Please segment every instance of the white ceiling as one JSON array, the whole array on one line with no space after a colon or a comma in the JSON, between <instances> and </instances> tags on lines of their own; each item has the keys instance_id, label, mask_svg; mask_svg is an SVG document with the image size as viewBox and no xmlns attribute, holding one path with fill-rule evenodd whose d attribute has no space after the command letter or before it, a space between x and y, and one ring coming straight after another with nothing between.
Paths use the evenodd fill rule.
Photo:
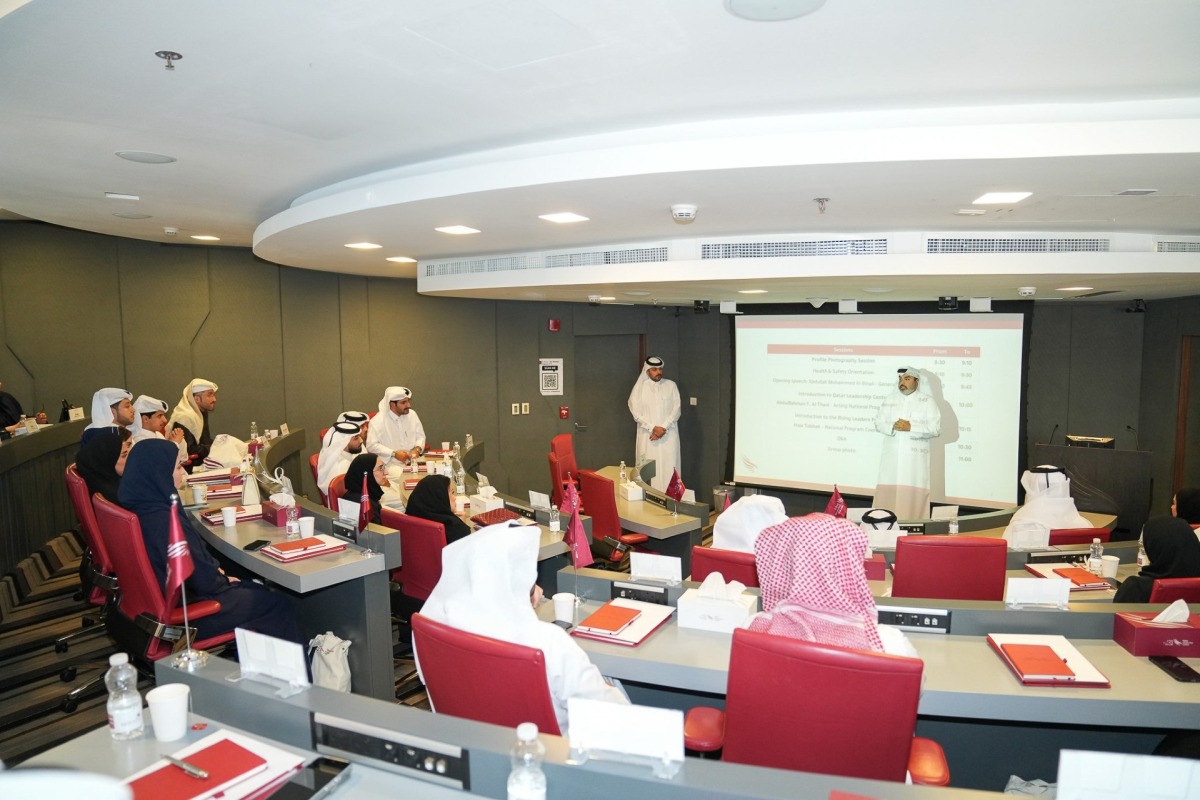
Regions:
<instances>
[{"instance_id":1,"label":"white ceiling","mask_svg":"<svg viewBox=\"0 0 1200 800\"><path fill-rule=\"evenodd\" d=\"M0 2L0 132L0 208L13 215L109 234L173 243L207 233L280 264L364 275L415 275L415 268L383 261L394 254L429 261L653 242L771 236L1060 233L1116 236L1133 250L1148 253L1155 238L1200 238L1200 4L1193 1L1013 0L1007 2L830 0L810 17L760 24L730 16L720 0L265 0L52 2ZM533 271L510 280L421 282L422 291L490 297L582 300L589 294L612 294L633 302L738 299L738 288L769 288L757 301L779 302L819 295L873 299L864 288L889 288L888 300L949 294L1015 297L1017 285L1037 285L1041 300L1059 285L1084 283L1120 299L1200 294L1200 254L1120 258L1124 253L1042 259L992 257L947 269L916 256L749 266L734 262L702 278L684 279L693 262L628 270ZM952 214L987 190L1032 190L1032 198L970 218ZM176 163L146 166L114 157L120 149L170 154ZM696 222L683 228L669 218L673 202L699 205ZM536 215L569 209L591 221L553 226ZM433 227L458 222L484 231L465 237L435 233ZM153 53L164 48L184 54L172 72ZM376 241L381 250L358 252L343 244ZM1130 188L1156 190L1142 198L1113 196ZM106 200L105 191L137 194L140 200ZM812 200L830 198L824 215Z\"/></svg>"}]
</instances>

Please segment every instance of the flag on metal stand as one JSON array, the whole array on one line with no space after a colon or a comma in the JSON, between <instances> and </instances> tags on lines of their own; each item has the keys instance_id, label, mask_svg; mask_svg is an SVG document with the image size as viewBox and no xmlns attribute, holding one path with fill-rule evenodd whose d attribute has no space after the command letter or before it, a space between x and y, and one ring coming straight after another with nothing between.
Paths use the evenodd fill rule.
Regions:
<instances>
[{"instance_id":1,"label":"flag on metal stand","mask_svg":"<svg viewBox=\"0 0 1200 800\"><path fill-rule=\"evenodd\" d=\"M731 493L726 492L724 497L724 501L722 511L726 510L730 507L731 503Z\"/></svg>"},{"instance_id":2,"label":"flag on metal stand","mask_svg":"<svg viewBox=\"0 0 1200 800\"><path fill-rule=\"evenodd\" d=\"M570 547L572 564L575 569L589 566L594 563L589 541L579 516L579 497L574 485L568 476L567 485L560 510L564 515L570 516L564 541Z\"/></svg>"},{"instance_id":3,"label":"flag on metal stand","mask_svg":"<svg viewBox=\"0 0 1200 800\"><path fill-rule=\"evenodd\" d=\"M678 469L674 469L671 478L666 489L665 494L675 501L675 506L671 513L673 517L678 515L678 505L682 500L686 489L679 474Z\"/></svg>"},{"instance_id":4,"label":"flag on metal stand","mask_svg":"<svg viewBox=\"0 0 1200 800\"><path fill-rule=\"evenodd\" d=\"M194 566L187 540L182 528L178 495L172 493L167 551L165 593L169 602L178 592L182 608L186 648L175 655L173 666L184 671L194 671L206 665L208 656L206 652L193 649L186 594L186 580L194 570Z\"/></svg>"},{"instance_id":5,"label":"flag on metal stand","mask_svg":"<svg viewBox=\"0 0 1200 800\"><path fill-rule=\"evenodd\" d=\"M845 518L847 515L847 506L838 489L835 484L833 493L826 506L825 513L836 517Z\"/></svg>"},{"instance_id":6,"label":"flag on metal stand","mask_svg":"<svg viewBox=\"0 0 1200 800\"><path fill-rule=\"evenodd\" d=\"M368 475L364 474L359 509L359 514L357 522L357 531L360 535L370 522L372 515L372 509L368 486Z\"/></svg>"}]
</instances>

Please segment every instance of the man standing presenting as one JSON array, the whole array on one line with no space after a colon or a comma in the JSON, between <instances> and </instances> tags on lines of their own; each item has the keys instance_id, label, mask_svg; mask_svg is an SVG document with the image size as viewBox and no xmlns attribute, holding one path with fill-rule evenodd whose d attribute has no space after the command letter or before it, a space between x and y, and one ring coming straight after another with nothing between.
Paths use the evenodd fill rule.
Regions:
<instances>
[{"instance_id":1,"label":"man standing presenting","mask_svg":"<svg viewBox=\"0 0 1200 800\"><path fill-rule=\"evenodd\" d=\"M209 425L209 413L214 410L217 402L216 394L218 387L214 382L203 379L193 379L183 391L181 400L173 410L170 418L168 438L172 435L175 429L181 429L189 458L188 469L204 460L208 454L212 444L213 438Z\"/></svg>"},{"instance_id":2,"label":"man standing presenting","mask_svg":"<svg viewBox=\"0 0 1200 800\"><path fill-rule=\"evenodd\" d=\"M885 436L875 496L872 502L875 507L891 510L900 519L925 519L929 517L930 488L929 464L931 439L940 435L940 411L933 397L920 389L921 372L912 366L898 369L897 391L887 396L876 413L875 428Z\"/></svg>"},{"instance_id":3,"label":"man standing presenting","mask_svg":"<svg viewBox=\"0 0 1200 800\"><path fill-rule=\"evenodd\" d=\"M653 459L656 463L656 473L650 484L657 490L665 491L673 472L680 467L680 448L677 425L681 412L679 392L675 383L662 377L664 361L657 357L646 358L641 373L628 399L628 407L637 425L636 450L636 463Z\"/></svg>"},{"instance_id":4,"label":"man standing presenting","mask_svg":"<svg viewBox=\"0 0 1200 800\"><path fill-rule=\"evenodd\" d=\"M425 432L417 414L411 407L411 391L404 386L388 387L379 404L379 412L369 425L366 443L367 450L380 456L389 465L394 461L405 465L423 452L426 444Z\"/></svg>"}]
</instances>

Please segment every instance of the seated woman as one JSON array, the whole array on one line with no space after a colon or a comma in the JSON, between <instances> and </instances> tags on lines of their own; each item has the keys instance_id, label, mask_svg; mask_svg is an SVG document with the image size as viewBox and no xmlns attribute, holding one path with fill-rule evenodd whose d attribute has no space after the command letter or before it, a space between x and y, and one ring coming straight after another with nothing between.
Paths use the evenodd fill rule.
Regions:
<instances>
[{"instance_id":1,"label":"seated woman","mask_svg":"<svg viewBox=\"0 0 1200 800\"><path fill-rule=\"evenodd\" d=\"M781 500L767 495L757 494L744 496L732 504L719 515L715 524L712 547L722 549L751 553L755 552L755 543L761 531L770 526L779 524L788 518Z\"/></svg>"},{"instance_id":2,"label":"seated woman","mask_svg":"<svg viewBox=\"0 0 1200 800\"><path fill-rule=\"evenodd\" d=\"M287 596L257 583L226 577L188 516L178 509L179 517L195 569L185 582L188 602L209 598L221 603L220 613L192 621L201 640L241 627L275 637L306 644ZM167 575L167 551L172 504L170 498L186 479L185 470L179 462L180 452L176 444L164 439L149 439L139 443L129 454L119 492L120 504L138 516L148 556L160 585L164 587Z\"/></svg>"},{"instance_id":3,"label":"seated woman","mask_svg":"<svg viewBox=\"0 0 1200 800\"><path fill-rule=\"evenodd\" d=\"M1183 517L1158 517L1147 521L1143 529L1143 546L1150 563L1142 568L1139 574L1125 579L1118 588L1113 599L1117 603L1144 603L1149 602L1154 580L1164 578L1200 577L1200 541L1189 523Z\"/></svg>"},{"instance_id":4,"label":"seated woman","mask_svg":"<svg viewBox=\"0 0 1200 800\"><path fill-rule=\"evenodd\" d=\"M110 502L118 503L118 488L133 441L129 430L121 428L116 432L108 430L94 434L79 450L76 457L76 469L87 485L89 494L99 493Z\"/></svg>"},{"instance_id":5,"label":"seated woman","mask_svg":"<svg viewBox=\"0 0 1200 800\"><path fill-rule=\"evenodd\" d=\"M428 475L420 481L409 496L406 512L409 516L413 516L443 524L446 532L447 545L472 533L471 527L454 513L454 488L449 478L443 475Z\"/></svg>"},{"instance_id":6,"label":"seated woman","mask_svg":"<svg viewBox=\"0 0 1200 800\"><path fill-rule=\"evenodd\" d=\"M341 498L358 504L362 497L364 475L367 480L367 490L371 503L371 522L380 524L380 509L382 504L404 512L403 499L389 481L384 463L374 453L362 453L352 460L345 474L345 491Z\"/></svg>"},{"instance_id":7,"label":"seated woman","mask_svg":"<svg viewBox=\"0 0 1200 800\"><path fill-rule=\"evenodd\" d=\"M550 694L563 735L567 735L567 701L574 697L628 704L623 691L607 682L574 640L557 625L539 620L533 608L542 598L541 588L535 585L540 534L536 528L501 524L487 527L449 545L442 551L443 573L420 612L431 619L465 631L539 649L544 653Z\"/></svg>"},{"instance_id":8,"label":"seated woman","mask_svg":"<svg viewBox=\"0 0 1200 800\"><path fill-rule=\"evenodd\" d=\"M1180 489L1173 499L1171 507L1172 515L1184 519L1194 528L1200 527L1200 489L1194 488Z\"/></svg>"},{"instance_id":9,"label":"seated woman","mask_svg":"<svg viewBox=\"0 0 1200 800\"><path fill-rule=\"evenodd\" d=\"M878 612L867 580L863 563L867 547L867 537L860 527L844 519L821 513L814 513L801 517L792 518L764 530L758 538L755 551L764 611L751 621L750 629L826 644L912 657L918 657L914 647L898 628L878 624Z\"/></svg>"}]
</instances>

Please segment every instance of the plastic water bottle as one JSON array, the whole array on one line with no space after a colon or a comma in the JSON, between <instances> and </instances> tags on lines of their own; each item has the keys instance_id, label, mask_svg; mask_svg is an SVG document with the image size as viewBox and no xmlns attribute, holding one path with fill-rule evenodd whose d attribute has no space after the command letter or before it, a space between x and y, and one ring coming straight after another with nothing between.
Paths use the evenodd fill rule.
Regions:
<instances>
[{"instance_id":1,"label":"plastic water bottle","mask_svg":"<svg viewBox=\"0 0 1200 800\"><path fill-rule=\"evenodd\" d=\"M256 421L252 421L250 428L250 439L257 439L258 435L258 430Z\"/></svg>"},{"instance_id":2,"label":"plastic water bottle","mask_svg":"<svg viewBox=\"0 0 1200 800\"><path fill-rule=\"evenodd\" d=\"M957 516L949 518L948 527L948 535L959 535L959 521Z\"/></svg>"},{"instance_id":3,"label":"plastic water bottle","mask_svg":"<svg viewBox=\"0 0 1200 800\"><path fill-rule=\"evenodd\" d=\"M465 445L466 449L470 449L474 446L472 434L468 433L465 436Z\"/></svg>"},{"instance_id":4,"label":"plastic water bottle","mask_svg":"<svg viewBox=\"0 0 1200 800\"><path fill-rule=\"evenodd\" d=\"M1087 563L1087 570L1092 573L1098 576L1102 575L1103 569L1103 563L1102 559L1103 553L1103 547L1100 538L1093 538L1090 548Z\"/></svg>"},{"instance_id":5,"label":"plastic water bottle","mask_svg":"<svg viewBox=\"0 0 1200 800\"><path fill-rule=\"evenodd\" d=\"M619 467L619 475L620 483L624 484L628 482L628 474L626 465L624 461L621 461Z\"/></svg>"},{"instance_id":6,"label":"plastic water bottle","mask_svg":"<svg viewBox=\"0 0 1200 800\"><path fill-rule=\"evenodd\" d=\"M138 676L136 670L129 662L127 653L120 652L112 655L109 660L110 667L105 676L105 682L109 692L107 704L108 723L111 735L114 740L128 740L141 737L144 729L142 699L137 687Z\"/></svg>"},{"instance_id":7,"label":"plastic water bottle","mask_svg":"<svg viewBox=\"0 0 1200 800\"><path fill-rule=\"evenodd\" d=\"M551 506L548 517L548 527L553 532L559 532L561 528L561 515L560 511L557 507Z\"/></svg>"},{"instance_id":8,"label":"plastic water bottle","mask_svg":"<svg viewBox=\"0 0 1200 800\"><path fill-rule=\"evenodd\" d=\"M460 445L458 441L454 441L451 454L454 459L458 459L461 453L461 449Z\"/></svg>"},{"instance_id":9,"label":"plastic water bottle","mask_svg":"<svg viewBox=\"0 0 1200 800\"><path fill-rule=\"evenodd\" d=\"M1139 540L1139 547L1137 555L1137 564L1139 568L1146 566L1149 562L1149 560L1143 544Z\"/></svg>"},{"instance_id":10,"label":"plastic water bottle","mask_svg":"<svg viewBox=\"0 0 1200 800\"><path fill-rule=\"evenodd\" d=\"M300 517L300 509L294 505L286 508L286 524L285 529L287 540L295 540L301 538Z\"/></svg>"},{"instance_id":11,"label":"plastic water bottle","mask_svg":"<svg viewBox=\"0 0 1200 800\"><path fill-rule=\"evenodd\" d=\"M463 495L466 493L465 482L465 470L459 465L455 471L454 477L455 481L455 490L457 495Z\"/></svg>"},{"instance_id":12,"label":"plastic water bottle","mask_svg":"<svg viewBox=\"0 0 1200 800\"><path fill-rule=\"evenodd\" d=\"M518 742L511 752L512 769L507 782L507 800L546 800L546 779L541 767L545 752L544 747L538 737L538 729L536 723L526 722L517 727Z\"/></svg>"}]
</instances>

